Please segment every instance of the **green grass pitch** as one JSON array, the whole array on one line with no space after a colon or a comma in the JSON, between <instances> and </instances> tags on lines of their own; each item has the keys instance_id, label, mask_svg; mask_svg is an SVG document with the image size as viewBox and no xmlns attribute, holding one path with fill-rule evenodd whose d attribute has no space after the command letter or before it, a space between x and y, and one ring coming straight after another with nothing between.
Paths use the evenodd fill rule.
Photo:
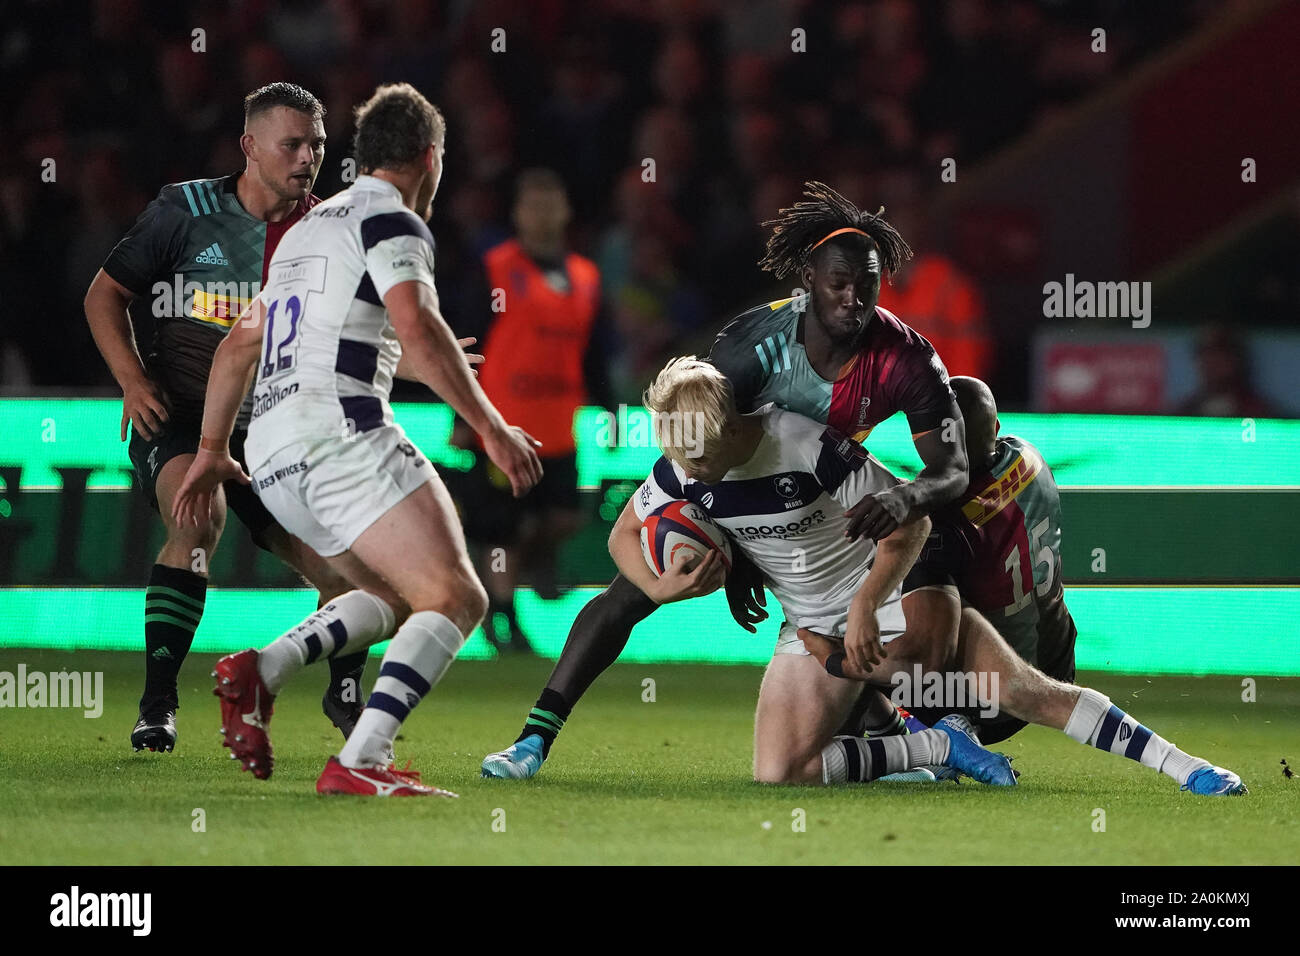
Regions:
<instances>
[{"instance_id":1,"label":"green grass pitch","mask_svg":"<svg viewBox=\"0 0 1300 956\"><path fill-rule=\"evenodd\" d=\"M272 729L277 767L267 783L239 772L218 741L219 710L207 675L215 658L194 655L183 668L178 750L172 754L132 754L126 741L134 719L142 664L137 654L0 650L0 671L103 670L106 705L98 720L67 709L3 709L0 718L0 864L526 864L530 863L899 864L1283 864L1300 859L1300 780L1284 776L1282 759L1300 768L1300 679L1259 679L1256 703L1243 703L1241 679L1080 675L1157 732L1190 751L1241 773L1252 792L1241 799L1207 799L1180 792L1171 780L1129 761L1079 746L1056 732L1032 727L996 748L1013 755L1023 775L1017 789L997 790L976 785L879 785L835 789L762 787L750 780L753 710L762 670L748 667L619 664L601 679L575 712L541 775L527 782L481 780L480 757L511 743L551 664L528 659L458 664L407 724L397 750L432 783L460 792L460 800L387 800L317 796L313 782L340 739L318 709L326 668L307 670L278 698ZM643 702L644 678L653 678L655 702ZM1094 831L1098 808L1105 813L1105 832Z\"/></svg>"}]
</instances>

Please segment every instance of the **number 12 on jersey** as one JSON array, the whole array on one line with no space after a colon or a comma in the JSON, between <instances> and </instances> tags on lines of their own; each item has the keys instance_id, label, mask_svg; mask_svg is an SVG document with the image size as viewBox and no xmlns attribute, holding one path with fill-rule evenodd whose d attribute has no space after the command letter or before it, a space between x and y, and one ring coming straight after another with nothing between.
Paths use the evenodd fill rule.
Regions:
<instances>
[{"instance_id":1,"label":"number 12 on jersey","mask_svg":"<svg viewBox=\"0 0 1300 956\"><path fill-rule=\"evenodd\" d=\"M264 351L258 380L266 380L280 375L294 368L307 300L311 292L323 292L325 287L326 257L310 256L277 263L268 279L268 286L274 296L267 307L266 322L263 334Z\"/></svg>"}]
</instances>

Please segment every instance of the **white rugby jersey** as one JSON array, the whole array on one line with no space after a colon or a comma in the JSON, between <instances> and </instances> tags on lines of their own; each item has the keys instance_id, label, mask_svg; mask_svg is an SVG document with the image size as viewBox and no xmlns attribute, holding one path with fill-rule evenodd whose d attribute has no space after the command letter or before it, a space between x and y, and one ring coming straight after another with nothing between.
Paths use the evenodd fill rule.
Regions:
<instances>
[{"instance_id":1,"label":"white rugby jersey","mask_svg":"<svg viewBox=\"0 0 1300 956\"><path fill-rule=\"evenodd\" d=\"M728 472L719 483L705 484L686 477L683 469L662 456L633 498L634 510L640 521L670 500L689 500L704 508L759 567L791 624L839 637L844 635L851 601L872 567L876 549L872 539L846 540L846 510L863 498L898 484L899 480L857 443L841 433L802 415L769 405L758 411L765 432L749 462ZM897 589L878 614L882 631L903 626Z\"/></svg>"},{"instance_id":2,"label":"white rugby jersey","mask_svg":"<svg viewBox=\"0 0 1300 956\"><path fill-rule=\"evenodd\" d=\"M389 396L401 349L382 298L395 284L413 279L434 287L434 243L427 225L403 204L398 188L380 179L363 174L350 187L316 206L284 234L270 263L262 297L266 309L247 445L250 461L264 459L291 442L362 433L393 422Z\"/></svg>"}]
</instances>

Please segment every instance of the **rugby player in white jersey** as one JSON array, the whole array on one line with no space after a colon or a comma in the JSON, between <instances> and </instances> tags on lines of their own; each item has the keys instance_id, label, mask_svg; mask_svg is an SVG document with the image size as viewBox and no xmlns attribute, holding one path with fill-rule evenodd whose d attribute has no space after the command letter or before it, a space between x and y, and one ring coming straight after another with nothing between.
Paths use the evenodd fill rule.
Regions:
<instances>
[{"instance_id":1,"label":"rugby player in white jersey","mask_svg":"<svg viewBox=\"0 0 1300 956\"><path fill-rule=\"evenodd\" d=\"M754 779L767 783L834 783L869 780L929 765L952 766L989 785L1015 785L1015 776L1006 758L982 749L960 724L946 720L920 733L863 740L860 747L841 747L834 737L859 696L861 685L831 676L805 648L796 631L803 627L841 639L864 660L880 664L887 644L905 631L899 586L927 538L931 523L924 516L908 521L877 543L867 536L848 541L846 510L864 497L895 486L899 480L855 443L834 429L774 405L740 416L727 378L711 364L690 357L671 360L645 394L645 405L654 415L663 456L621 514L610 536L610 551L621 573L659 604L697 596L722 584L718 553L712 552L692 570L672 569L657 579L641 555L640 530L645 517L672 500L690 500L707 512L758 567L783 608L785 620L761 687L755 721Z\"/></svg>"},{"instance_id":2,"label":"rugby player in white jersey","mask_svg":"<svg viewBox=\"0 0 1300 956\"><path fill-rule=\"evenodd\" d=\"M392 638L368 703L341 753L330 758L317 784L318 792L390 796L446 794L391 766L391 745L404 718L440 679L486 609L487 595L472 567L452 502L433 468L394 421L388 398L395 374L422 381L453 407L481 437L488 456L509 478L517 497L535 485L543 472L531 436L508 425L479 388L469 362L439 312L433 274L434 244L426 223L442 172L445 124L439 111L409 84L384 85L356 111L355 159L361 175L351 187L316 207L284 236L271 263L265 290L216 351L207 390L200 450L174 502L177 522L193 522L208 514L214 489L224 480L251 481L229 453L228 440L238 407L255 373L254 410L245 447L252 486L270 512L355 586L267 646L222 658L214 673L222 706L224 745L259 779L271 776L273 755L267 731L274 697L290 676L311 662Z\"/></svg>"}]
</instances>

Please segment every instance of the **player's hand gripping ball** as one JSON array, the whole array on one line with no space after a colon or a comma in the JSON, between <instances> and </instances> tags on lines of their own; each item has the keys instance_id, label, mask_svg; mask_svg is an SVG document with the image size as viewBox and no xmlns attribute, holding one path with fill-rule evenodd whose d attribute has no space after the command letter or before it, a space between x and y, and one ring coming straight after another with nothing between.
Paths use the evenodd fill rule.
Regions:
<instances>
[{"instance_id":1,"label":"player's hand gripping ball","mask_svg":"<svg viewBox=\"0 0 1300 956\"><path fill-rule=\"evenodd\" d=\"M647 517L642 525L640 539L643 556L656 576L660 576L669 568L678 564L688 572L713 549L719 552L726 571L730 571L732 564L732 552L730 542L724 530L712 520L702 508L692 502L672 501L662 506Z\"/></svg>"}]
</instances>

